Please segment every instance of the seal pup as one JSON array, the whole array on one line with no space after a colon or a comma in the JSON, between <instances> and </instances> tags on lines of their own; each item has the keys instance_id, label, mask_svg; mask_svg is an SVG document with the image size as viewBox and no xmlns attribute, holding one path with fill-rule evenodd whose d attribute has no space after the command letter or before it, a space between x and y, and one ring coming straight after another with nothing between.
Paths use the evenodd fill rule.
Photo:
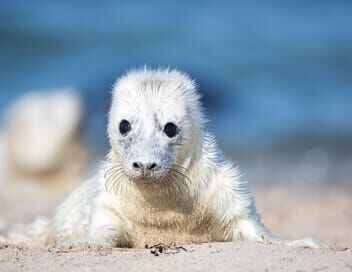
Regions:
<instances>
[{"instance_id":1,"label":"seal pup","mask_svg":"<svg viewBox=\"0 0 352 272\"><path fill-rule=\"evenodd\" d=\"M319 243L310 238L291 241L281 240L270 233L262 224L247 182L242 179L239 169L223 158L215 143L215 138L204 129L205 120L195 82L187 75L177 70L145 68L128 72L117 81L113 88L113 96L108 125L108 133L111 150L97 175L84 183L67 197L65 201L59 206L53 219L36 221L21 238L16 240L17 234L8 235L8 240L29 244L34 241L30 237L36 236L36 241L42 243L55 243L61 245L85 245L104 247L142 247L159 243L170 245L178 245L199 242L228 241L242 240L258 242L265 242L304 247L320 247Z\"/></svg>"},{"instance_id":2,"label":"seal pup","mask_svg":"<svg viewBox=\"0 0 352 272\"><path fill-rule=\"evenodd\" d=\"M82 137L79 132L83 118L83 107L81 99L78 95L76 90L71 88L66 88L49 91L49 93L42 93L33 91L18 99L11 105L6 113L4 126L1 130L0 141L0 148L1 166L3 170L0 175L0 180L22 181L26 181L30 180L43 182L68 184L82 177L86 162L85 158L87 154Z\"/></svg>"}]
</instances>

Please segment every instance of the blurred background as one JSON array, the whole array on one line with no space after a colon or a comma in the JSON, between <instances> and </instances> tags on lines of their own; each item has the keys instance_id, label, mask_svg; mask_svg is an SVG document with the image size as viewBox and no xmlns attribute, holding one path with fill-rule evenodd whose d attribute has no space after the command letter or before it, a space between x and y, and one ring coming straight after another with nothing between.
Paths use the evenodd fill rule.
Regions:
<instances>
[{"instance_id":1,"label":"blurred background","mask_svg":"<svg viewBox=\"0 0 352 272\"><path fill-rule=\"evenodd\" d=\"M97 162L103 158L108 149L106 134L106 115L109 108L111 87L116 78L128 69L148 65L153 67L164 66L176 67L189 73L199 84L207 114L210 120L208 129L217 136L218 142L226 155L238 163L254 188L273 186L302 186L306 188L340 188L351 183L352 161L352 2L347 0L325 1L185 1L89 1L85 0L55 1L0 1L0 116L2 131L2 164L8 180L42 180L61 184L76 183L95 171ZM48 200L54 202L55 197L47 196Z\"/></svg>"}]
</instances>

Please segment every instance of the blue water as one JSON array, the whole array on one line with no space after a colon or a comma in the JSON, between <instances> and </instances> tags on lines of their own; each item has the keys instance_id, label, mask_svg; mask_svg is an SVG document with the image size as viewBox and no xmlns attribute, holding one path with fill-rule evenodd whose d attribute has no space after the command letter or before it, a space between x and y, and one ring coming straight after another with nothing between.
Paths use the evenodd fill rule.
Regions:
<instances>
[{"instance_id":1,"label":"blue water","mask_svg":"<svg viewBox=\"0 0 352 272\"><path fill-rule=\"evenodd\" d=\"M198 80L211 121L210 128L224 145L247 148L270 145L306 135L332 139L349 139L352 135L352 1L171 1L73 1L0 1L0 114L13 99L30 90L43 90L67 86L78 87L84 99L88 114L85 130L89 140L99 146L105 146L105 115L108 109L110 87L115 78L128 68L144 65L167 65L185 70Z\"/></svg>"}]
</instances>

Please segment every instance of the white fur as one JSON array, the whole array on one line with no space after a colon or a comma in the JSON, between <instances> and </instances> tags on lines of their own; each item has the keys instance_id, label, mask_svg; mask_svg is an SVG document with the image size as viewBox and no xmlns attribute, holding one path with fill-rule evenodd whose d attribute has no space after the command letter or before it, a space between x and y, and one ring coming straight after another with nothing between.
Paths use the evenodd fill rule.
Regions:
<instances>
[{"instance_id":1,"label":"white fur","mask_svg":"<svg viewBox=\"0 0 352 272\"><path fill-rule=\"evenodd\" d=\"M27 175L40 175L61 169L65 164L68 147L72 149L75 143L78 132L79 125L82 118L82 107L81 102L74 90L68 89L61 90L56 90L48 94L44 94L37 92L30 92L26 96L22 97L11 106L7 114L4 137L3 141L7 144L3 151L4 160L9 163L9 168L13 168L13 171L23 173Z\"/></svg>"},{"instance_id":2,"label":"white fur","mask_svg":"<svg viewBox=\"0 0 352 272\"><path fill-rule=\"evenodd\" d=\"M85 243L102 246L123 246L142 247L156 243L177 244L200 242L246 240L258 242L274 242L295 246L316 247L320 245L310 239L294 241L283 241L270 234L262 224L246 181L241 178L239 170L223 158L217 148L214 137L204 130L204 120L197 90L195 84L187 75L175 70L152 70L145 68L130 72L117 81L114 87L112 105L109 118L108 133L112 149L102 167L95 177L84 183L67 198L58 209L51 224L53 240L59 244L69 245ZM142 178L131 170L130 166L135 159L147 161L155 160L162 165L160 172L156 178ZM174 138L170 139L162 132L162 126L168 122L175 122L180 128L180 133ZM130 120L132 128L128 136L121 136L118 127L122 119ZM184 168L178 168L182 175L173 175L172 170L175 164ZM127 141L134 142L130 146Z\"/></svg>"}]
</instances>

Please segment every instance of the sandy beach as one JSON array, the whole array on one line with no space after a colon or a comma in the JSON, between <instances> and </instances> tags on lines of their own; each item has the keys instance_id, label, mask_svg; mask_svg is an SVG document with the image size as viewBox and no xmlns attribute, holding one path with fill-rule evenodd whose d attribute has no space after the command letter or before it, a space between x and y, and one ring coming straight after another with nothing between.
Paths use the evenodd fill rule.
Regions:
<instances>
[{"instance_id":1,"label":"sandy beach","mask_svg":"<svg viewBox=\"0 0 352 272\"><path fill-rule=\"evenodd\" d=\"M346 187L311 189L286 188L278 186L271 186L267 188L253 188L258 208L262 215L264 223L276 234L287 239L299 238L305 236L312 236L326 242L330 247L318 250L290 248L286 247L245 242L217 243L194 245L186 245L182 248L165 250L161 252L156 248L140 250L128 249L98 250L82 249L64 250L57 248L29 249L13 247L5 247L0 250L0 271L106 271L126 269L130 271L275 271L352 271L352 209L351 188ZM21 186L8 191L1 190L0 197L2 201L0 212L2 223L29 222L38 215L50 216L54 208L68 189L64 190L50 190L41 187Z\"/></svg>"}]
</instances>

